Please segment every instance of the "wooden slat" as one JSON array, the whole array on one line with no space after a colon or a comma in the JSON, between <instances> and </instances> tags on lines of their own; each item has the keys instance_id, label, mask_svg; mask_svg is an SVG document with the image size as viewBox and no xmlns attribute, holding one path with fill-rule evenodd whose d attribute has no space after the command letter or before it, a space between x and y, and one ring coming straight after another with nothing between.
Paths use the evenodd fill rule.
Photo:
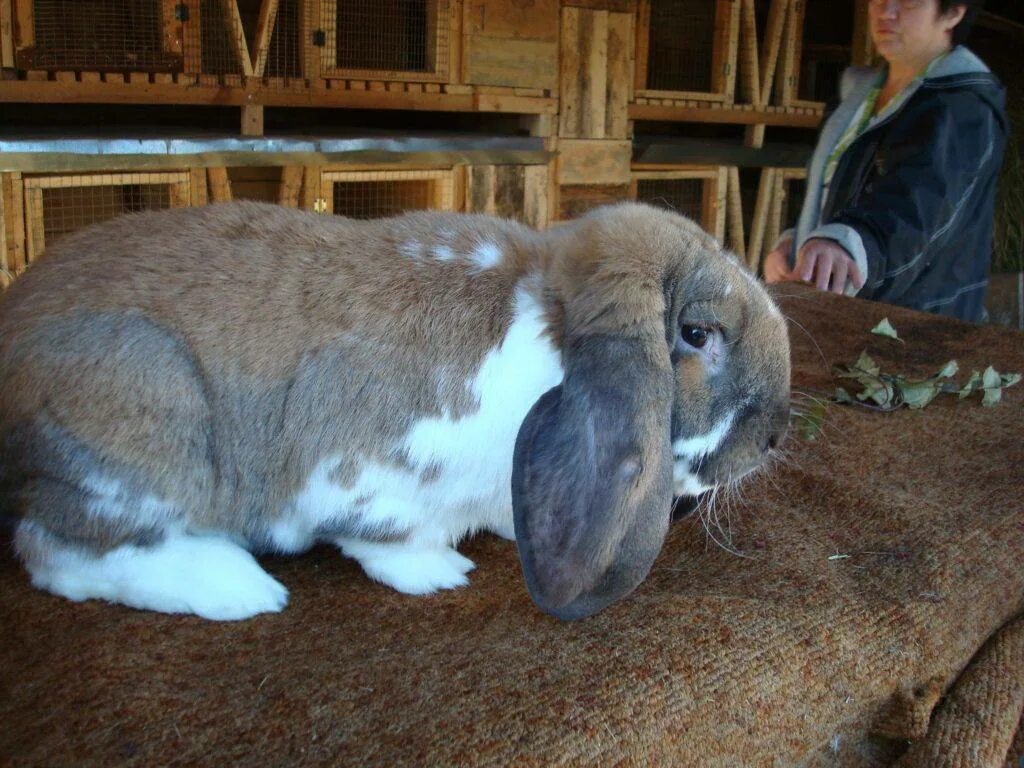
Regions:
<instances>
[{"instance_id":1,"label":"wooden slat","mask_svg":"<svg viewBox=\"0 0 1024 768\"><path fill-rule=\"evenodd\" d=\"M634 170L631 177L633 181L644 180L689 180L698 179L709 180L717 177L717 168L702 166L696 166L689 168L675 168L671 170Z\"/></svg>"},{"instance_id":2,"label":"wooden slat","mask_svg":"<svg viewBox=\"0 0 1024 768\"><path fill-rule=\"evenodd\" d=\"M209 195L212 202L227 202L232 200L232 195L230 181L226 168L222 167L211 167L207 169L209 188Z\"/></svg>"},{"instance_id":3,"label":"wooden slat","mask_svg":"<svg viewBox=\"0 0 1024 768\"><path fill-rule=\"evenodd\" d=\"M768 18L766 25L764 47L761 52L760 72L762 78L759 105L764 106L770 103L783 36L785 30L790 0L771 0Z\"/></svg>"},{"instance_id":4,"label":"wooden slat","mask_svg":"<svg viewBox=\"0 0 1024 768\"><path fill-rule=\"evenodd\" d=\"M542 166L527 166L524 170L524 208L523 215L526 223L538 229L546 228L550 222L549 187L549 166Z\"/></svg>"},{"instance_id":5,"label":"wooden slat","mask_svg":"<svg viewBox=\"0 0 1024 768\"><path fill-rule=\"evenodd\" d=\"M322 188L323 184L322 175L322 168L314 166L303 167L303 181L300 196L300 208L312 211L317 209L317 202L322 196Z\"/></svg>"},{"instance_id":6,"label":"wooden slat","mask_svg":"<svg viewBox=\"0 0 1024 768\"><path fill-rule=\"evenodd\" d=\"M725 243L727 216L728 170L725 166L719 168L715 179L707 185L712 187L714 197L713 218L714 225L713 234L720 243Z\"/></svg>"},{"instance_id":7,"label":"wooden slat","mask_svg":"<svg viewBox=\"0 0 1024 768\"><path fill-rule=\"evenodd\" d=\"M768 220L771 212L773 192L775 188L775 168L764 168L761 173L757 197L753 214L747 252L747 263L750 270L756 274L759 269L763 252L765 247L765 237Z\"/></svg>"},{"instance_id":8,"label":"wooden slat","mask_svg":"<svg viewBox=\"0 0 1024 768\"><path fill-rule=\"evenodd\" d=\"M559 132L561 136L576 138L583 136L582 105L584 99L582 78L583 72L582 54L580 46L580 28L582 11L576 8L565 8L562 14L561 27L560 84L560 125Z\"/></svg>"},{"instance_id":9,"label":"wooden slat","mask_svg":"<svg viewBox=\"0 0 1024 768\"><path fill-rule=\"evenodd\" d=\"M304 175L304 169L300 166L286 166L282 168L281 182L277 202L281 205L294 208L299 207Z\"/></svg>"},{"instance_id":10,"label":"wooden slat","mask_svg":"<svg viewBox=\"0 0 1024 768\"><path fill-rule=\"evenodd\" d=\"M272 36L278 12L278 0L262 0L257 25L255 42L256 48L252 63L252 75L256 77L262 77L265 70Z\"/></svg>"},{"instance_id":11,"label":"wooden slat","mask_svg":"<svg viewBox=\"0 0 1024 768\"><path fill-rule=\"evenodd\" d=\"M137 184L176 184L188 181L188 174L184 172L146 172L144 173L91 174L31 177L22 180L26 190L78 187L89 186L119 186Z\"/></svg>"},{"instance_id":12,"label":"wooden slat","mask_svg":"<svg viewBox=\"0 0 1024 768\"><path fill-rule=\"evenodd\" d=\"M737 4L734 0L716 0L715 10L714 37L712 56L712 81L710 91L721 95L723 100L731 103L730 82L735 83L736 39L738 32L738 24L734 24L734 20L738 22L736 14Z\"/></svg>"},{"instance_id":13,"label":"wooden slat","mask_svg":"<svg viewBox=\"0 0 1024 768\"><path fill-rule=\"evenodd\" d=\"M629 125L628 106L632 95L633 85L632 70L633 66L632 47L634 36L633 26L634 18L632 14L618 13L610 13L608 17L607 60L607 82L605 90L605 116L604 137L614 139L624 139L629 137Z\"/></svg>"},{"instance_id":14,"label":"wooden slat","mask_svg":"<svg viewBox=\"0 0 1024 768\"><path fill-rule=\"evenodd\" d=\"M692 101L720 103L725 100L725 94L708 92L651 90L646 89L635 92L638 97L654 100L667 100L671 102L677 102Z\"/></svg>"},{"instance_id":15,"label":"wooden slat","mask_svg":"<svg viewBox=\"0 0 1024 768\"><path fill-rule=\"evenodd\" d=\"M786 193L786 183L782 174L777 169L773 176L773 181L771 193L771 206L765 236L765 248L771 248L779 238L783 229L782 224L783 203Z\"/></svg>"},{"instance_id":16,"label":"wooden slat","mask_svg":"<svg viewBox=\"0 0 1024 768\"><path fill-rule=\"evenodd\" d=\"M650 43L650 30L651 0L639 0L636 19L635 46L634 90L638 93L645 90L647 86Z\"/></svg>"},{"instance_id":17,"label":"wooden slat","mask_svg":"<svg viewBox=\"0 0 1024 768\"><path fill-rule=\"evenodd\" d=\"M189 182L190 204L194 207L200 207L206 205L208 201L208 185L207 176L205 168L194 168L189 170Z\"/></svg>"},{"instance_id":18,"label":"wooden slat","mask_svg":"<svg viewBox=\"0 0 1024 768\"><path fill-rule=\"evenodd\" d=\"M45 238L43 200L43 188L31 188L26 187L24 193L25 216L26 226L26 259L30 264L45 251Z\"/></svg>"},{"instance_id":19,"label":"wooden slat","mask_svg":"<svg viewBox=\"0 0 1024 768\"><path fill-rule=\"evenodd\" d=\"M182 49L182 54L184 62L183 73L187 75L196 76L202 72L203 62L201 0L181 0L188 10L188 20L181 23ZM180 3L166 0L174 5Z\"/></svg>"},{"instance_id":20,"label":"wooden slat","mask_svg":"<svg viewBox=\"0 0 1024 768\"><path fill-rule=\"evenodd\" d=\"M24 193L21 173L0 173L0 194L3 198L3 216L5 255L4 265L14 273L19 272L27 263L24 205Z\"/></svg>"},{"instance_id":21,"label":"wooden slat","mask_svg":"<svg viewBox=\"0 0 1024 768\"><path fill-rule=\"evenodd\" d=\"M851 43L851 63L856 66L866 66L871 63L874 55L873 42L871 38L868 16L868 7L870 0L854 0L854 6L853 31Z\"/></svg>"},{"instance_id":22,"label":"wooden slat","mask_svg":"<svg viewBox=\"0 0 1024 768\"><path fill-rule=\"evenodd\" d=\"M463 30L463 20L464 8L462 0L450 0L449 5L449 49L448 82L453 83L464 83Z\"/></svg>"},{"instance_id":23,"label":"wooden slat","mask_svg":"<svg viewBox=\"0 0 1024 768\"><path fill-rule=\"evenodd\" d=\"M760 124L791 127L816 128L820 122L822 114L814 112L784 112L778 109L768 110L753 109L740 107L682 106L675 104L664 106L656 104L631 104L629 110L630 119L638 120L695 122L743 125L756 125Z\"/></svg>"},{"instance_id":24,"label":"wooden slat","mask_svg":"<svg viewBox=\"0 0 1024 768\"><path fill-rule=\"evenodd\" d=\"M746 250L739 169L731 165L728 169L728 198L727 202L728 214L729 247L737 254L745 254Z\"/></svg>"},{"instance_id":25,"label":"wooden slat","mask_svg":"<svg viewBox=\"0 0 1024 768\"><path fill-rule=\"evenodd\" d=\"M252 64L252 59L250 55L238 7L237 0L220 0L224 16L224 21L228 30L228 35L231 41L235 54L238 59L244 75L249 76L253 75Z\"/></svg>"},{"instance_id":26,"label":"wooden slat","mask_svg":"<svg viewBox=\"0 0 1024 768\"><path fill-rule=\"evenodd\" d=\"M35 46L34 27L34 6L32 0L10 0L13 4L12 10L13 24L13 42L16 66L18 65L17 58L17 52L27 48L31 48Z\"/></svg>"},{"instance_id":27,"label":"wooden slat","mask_svg":"<svg viewBox=\"0 0 1024 768\"><path fill-rule=\"evenodd\" d=\"M740 92L742 100L754 104L760 103L760 64L758 54L758 45L756 23L756 13L754 0L741 0L741 30L739 63L741 67L742 76L740 82Z\"/></svg>"},{"instance_id":28,"label":"wooden slat","mask_svg":"<svg viewBox=\"0 0 1024 768\"><path fill-rule=\"evenodd\" d=\"M790 106L797 93L800 59L802 48L802 33L804 13L804 0L790 0L788 17L786 23L780 66L780 102L782 106Z\"/></svg>"},{"instance_id":29,"label":"wooden slat","mask_svg":"<svg viewBox=\"0 0 1024 768\"><path fill-rule=\"evenodd\" d=\"M12 4L12 0L0 0L0 66L11 68L15 67L14 44L14 18Z\"/></svg>"},{"instance_id":30,"label":"wooden slat","mask_svg":"<svg viewBox=\"0 0 1024 768\"><path fill-rule=\"evenodd\" d=\"M738 51L739 45L741 9L737 0L728 0L726 9L727 21L725 27L727 36L724 42L724 54L723 58L724 74L724 100L726 104L732 104L735 100L738 63Z\"/></svg>"},{"instance_id":31,"label":"wooden slat","mask_svg":"<svg viewBox=\"0 0 1024 768\"><path fill-rule=\"evenodd\" d=\"M466 200L468 212L495 214L496 210L495 196L497 180L496 167L492 165L481 165L469 167L467 175Z\"/></svg>"}]
</instances>

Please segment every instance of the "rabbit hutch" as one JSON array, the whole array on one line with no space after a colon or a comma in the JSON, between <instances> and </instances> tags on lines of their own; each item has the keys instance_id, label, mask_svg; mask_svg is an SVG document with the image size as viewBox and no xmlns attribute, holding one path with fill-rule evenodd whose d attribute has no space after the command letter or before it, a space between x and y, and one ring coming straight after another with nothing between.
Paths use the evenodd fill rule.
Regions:
<instances>
[{"instance_id":1,"label":"rabbit hutch","mask_svg":"<svg viewBox=\"0 0 1024 768\"><path fill-rule=\"evenodd\" d=\"M554 625L516 608L506 588L519 565L512 545L480 536L466 545L481 567L469 589L430 599L414 611L378 598L352 568L333 581L339 555L318 551L273 565L296 596L287 614L226 629L118 613L47 625L48 604L29 602L25 576L0 560L0 622L12 641L0 644L0 713L15 726L0 731L0 763L61 764L61 750L78 750L64 763L382 764L883 765L942 718L940 698L987 704L953 723L1004 739L991 752L1024 754L1023 688L1024 625L1011 623L1023 590L1021 516L1001 513L1020 500L1012 472L989 458L1007 452L1019 468L1020 410L950 408L909 422L894 436L844 415L831 427L850 443L766 486L764 510L737 539L750 559L707 546L699 521L672 538L672 560L651 573L654 592L625 605L630 622ZM637 200L683 213L738 253L751 274L801 209L809 150L845 67L874 61L866 17L869 0L0 0L0 286L7 288L60 237L121 214L252 198L325 215L371 219L419 209L496 214L543 229L615 200ZM792 336L794 380L825 388L823 355L865 346L865 309L794 286L785 314L821 333ZM964 360L986 349L1019 367L1020 342L987 329L954 332L952 322L926 337ZM988 14L984 33L1010 41L1006 62L1024 40L1024 24ZM945 465L949 433L976 438L976 450ZM838 526L834 498L855 500L859 528ZM893 308L896 326L931 333L915 315ZM943 502L966 487L976 492L966 511ZM108 652L117 631L134 640ZM58 645L82 637L73 654ZM872 469L850 474L851 460Z\"/></svg>"}]
</instances>

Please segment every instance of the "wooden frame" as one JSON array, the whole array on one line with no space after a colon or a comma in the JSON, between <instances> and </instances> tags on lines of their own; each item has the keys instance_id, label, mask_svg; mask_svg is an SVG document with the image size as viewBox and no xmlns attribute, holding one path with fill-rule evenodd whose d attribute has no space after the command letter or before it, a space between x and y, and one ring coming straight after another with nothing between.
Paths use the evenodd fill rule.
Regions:
<instances>
[{"instance_id":1,"label":"wooden frame","mask_svg":"<svg viewBox=\"0 0 1024 768\"><path fill-rule=\"evenodd\" d=\"M428 210L455 211L455 169L397 170L347 170L337 166L321 167L315 180L317 193L312 198L312 209L322 213L334 214L333 184L341 182L424 181L431 183L430 203ZM311 180L307 175L307 181Z\"/></svg>"},{"instance_id":2,"label":"wooden frame","mask_svg":"<svg viewBox=\"0 0 1024 768\"><path fill-rule=\"evenodd\" d=\"M734 103L740 24L739 3L734 0L704 0L715 3L715 16L710 88L706 91L658 90L648 88L650 41L651 7L656 0L638 0L636 31L634 91L637 97L649 99L677 99L730 104Z\"/></svg>"},{"instance_id":3,"label":"wooden frame","mask_svg":"<svg viewBox=\"0 0 1024 768\"><path fill-rule=\"evenodd\" d=\"M169 189L169 204L172 208L189 206L191 201L190 185L191 179L188 171L176 172L152 172L66 175L29 177L23 179L24 216L26 225L26 260L30 263L45 251L45 211L43 197L44 190L89 187L104 187L134 185L159 186L167 185Z\"/></svg>"},{"instance_id":4,"label":"wooden frame","mask_svg":"<svg viewBox=\"0 0 1024 768\"><path fill-rule=\"evenodd\" d=\"M424 72L367 68L348 68L336 66L337 46L337 0L306 0L315 3L316 20L313 32L323 31L327 44L319 48L316 56L320 65L315 76L330 79L364 78L379 81L433 82L442 83L449 82L450 51L440 49L440 29L444 27L449 46L454 32L449 8L450 4L462 5L456 0L426 0L427 6L426 18L427 26L425 43L428 61L433 61L433 71ZM333 61L324 53L329 49L336 53Z\"/></svg>"},{"instance_id":5,"label":"wooden frame","mask_svg":"<svg viewBox=\"0 0 1024 768\"><path fill-rule=\"evenodd\" d=\"M728 178L729 170L727 166L695 166L649 166L635 167L631 175L630 194L631 199L640 199L638 195L639 181L654 180L702 180L701 226L720 241L724 240L726 231Z\"/></svg>"},{"instance_id":6,"label":"wooden frame","mask_svg":"<svg viewBox=\"0 0 1024 768\"><path fill-rule=\"evenodd\" d=\"M806 168L763 168L746 253L748 267L754 272L758 273L764 254L773 247L783 231L782 213L785 201L789 194L788 184L796 180L805 181L807 177Z\"/></svg>"}]
</instances>

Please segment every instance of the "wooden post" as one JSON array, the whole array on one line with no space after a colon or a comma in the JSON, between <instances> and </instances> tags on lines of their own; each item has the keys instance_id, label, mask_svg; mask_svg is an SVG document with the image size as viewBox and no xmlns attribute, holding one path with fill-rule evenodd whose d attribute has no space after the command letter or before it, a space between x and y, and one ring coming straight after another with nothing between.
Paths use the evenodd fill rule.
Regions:
<instances>
[{"instance_id":1,"label":"wooden post","mask_svg":"<svg viewBox=\"0 0 1024 768\"><path fill-rule=\"evenodd\" d=\"M208 183L206 170L203 168L193 168L189 170L189 185L190 205L193 207L200 207L206 205L208 201Z\"/></svg>"},{"instance_id":2,"label":"wooden post","mask_svg":"<svg viewBox=\"0 0 1024 768\"><path fill-rule=\"evenodd\" d=\"M634 15L626 13L608 13L607 68L607 81L605 97L606 105L606 118L604 134L608 139L630 138L630 124L628 116L628 106L633 94L633 65Z\"/></svg>"},{"instance_id":3,"label":"wooden post","mask_svg":"<svg viewBox=\"0 0 1024 768\"><path fill-rule=\"evenodd\" d=\"M45 251L45 237L43 199L43 189L39 187L26 188L24 190L24 199L26 230L26 261L30 263L40 256Z\"/></svg>"},{"instance_id":4,"label":"wooden post","mask_svg":"<svg viewBox=\"0 0 1024 768\"><path fill-rule=\"evenodd\" d=\"M300 204L303 209L312 211L316 211L322 207L321 202L323 199L322 188L323 184L322 177L322 169L318 166L311 166L303 168L303 182L300 197Z\"/></svg>"},{"instance_id":5,"label":"wooden post","mask_svg":"<svg viewBox=\"0 0 1024 768\"><path fill-rule=\"evenodd\" d=\"M724 103L729 105L735 102L740 24L740 8L737 0L725 0L719 3L718 13L724 13L725 18L722 23L722 30L724 37L716 45L716 49L720 44L722 51L717 69L722 73L721 90L724 95Z\"/></svg>"},{"instance_id":6,"label":"wooden post","mask_svg":"<svg viewBox=\"0 0 1024 768\"><path fill-rule=\"evenodd\" d=\"M771 103L771 95L784 32L790 0L772 0L767 21L765 35L765 46L761 53L760 71L762 79L760 105L767 105Z\"/></svg>"},{"instance_id":7,"label":"wooden post","mask_svg":"<svg viewBox=\"0 0 1024 768\"><path fill-rule=\"evenodd\" d=\"M168 185L169 195L169 206L172 208L182 208L189 207L191 203L191 193L190 189L191 183L191 175L181 180Z\"/></svg>"},{"instance_id":8,"label":"wooden post","mask_svg":"<svg viewBox=\"0 0 1024 768\"><path fill-rule=\"evenodd\" d=\"M562 10L560 81L560 136L574 138L605 138L608 75L607 66L608 12L569 7Z\"/></svg>"},{"instance_id":9,"label":"wooden post","mask_svg":"<svg viewBox=\"0 0 1024 768\"><path fill-rule=\"evenodd\" d=\"M18 66L18 51L35 46L34 25L34 6L32 0L10 0L13 4L13 39L15 66Z\"/></svg>"},{"instance_id":10,"label":"wooden post","mask_svg":"<svg viewBox=\"0 0 1024 768\"><path fill-rule=\"evenodd\" d=\"M728 177L728 168L720 165L713 183L715 196L714 211L714 235L721 244L725 242L727 215Z\"/></svg>"},{"instance_id":11,"label":"wooden post","mask_svg":"<svg viewBox=\"0 0 1024 768\"><path fill-rule=\"evenodd\" d=\"M264 132L264 106L260 104L250 104L241 107L241 134L244 136L262 136Z\"/></svg>"},{"instance_id":12,"label":"wooden post","mask_svg":"<svg viewBox=\"0 0 1024 768\"><path fill-rule=\"evenodd\" d=\"M740 82L741 87L740 92L742 100L755 105L760 105L760 77L756 23L756 16L754 0L742 0L741 13L740 59L743 75Z\"/></svg>"},{"instance_id":13,"label":"wooden post","mask_svg":"<svg viewBox=\"0 0 1024 768\"><path fill-rule=\"evenodd\" d=\"M868 8L869 0L854 0L853 32L851 44L852 64L856 66L869 66L874 58L874 49L871 37L868 16Z\"/></svg>"},{"instance_id":14,"label":"wooden post","mask_svg":"<svg viewBox=\"0 0 1024 768\"><path fill-rule=\"evenodd\" d=\"M463 0L450 0L449 7L449 42L448 83L460 84L464 82L463 72L464 68L463 57L463 17L464 11Z\"/></svg>"},{"instance_id":15,"label":"wooden post","mask_svg":"<svg viewBox=\"0 0 1024 768\"><path fill-rule=\"evenodd\" d=\"M467 168L467 178L466 199L468 212L495 214L496 210L495 194L497 182L496 165L478 165Z\"/></svg>"},{"instance_id":16,"label":"wooden post","mask_svg":"<svg viewBox=\"0 0 1024 768\"><path fill-rule=\"evenodd\" d=\"M207 169L209 188L209 195L212 202L227 202L232 200L232 196L230 180L226 167L211 167Z\"/></svg>"},{"instance_id":17,"label":"wooden post","mask_svg":"<svg viewBox=\"0 0 1024 768\"><path fill-rule=\"evenodd\" d=\"M301 57L301 65L303 77L310 80L322 78L321 48L314 44L314 34L320 27L320 5L319 0L298 0L299 6L299 49Z\"/></svg>"},{"instance_id":18,"label":"wooden post","mask_svg":"<svg viewBox=\"0 0 1024 768\"><path fill-rule=\"evenodd\" d=\"M21 174L17 172L0 174L0 196L3 200L3 235L5 255L3 265L15 274L23 269L27 263L23 184Z\"/></svg>"},{"instance_id":19,"label":"wooden post","mask_svg":"<svg viewBox=\"0 0 1024 768\"><path fill-rule=\"evenodd\" d=\"M281 183L278 196L278 204L285 206L295 208L299 207L302 188L304 169L300 166L284 166L282 170Z\"/></svg>"}]
</instances>

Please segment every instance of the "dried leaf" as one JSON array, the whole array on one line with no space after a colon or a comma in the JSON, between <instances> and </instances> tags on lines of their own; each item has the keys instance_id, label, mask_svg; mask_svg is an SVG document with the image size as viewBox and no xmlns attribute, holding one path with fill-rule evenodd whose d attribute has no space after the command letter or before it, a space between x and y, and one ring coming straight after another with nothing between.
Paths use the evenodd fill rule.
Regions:
<instances>
[{"instance_id":1,"label":"dried leaf","mask_svg":"<svg viewBox=\"0 0 1024 768\"><path fill-rule=\"evenodd\" d=\"M959 366L955 360L951 360L936 374L936 378L949 378L955 375L959 370Z\"/></svg>"},{"instance_id":2,"label":"dried leaf","mask_svg":"<svg viewBox=\"0 0 1024 768\"><path fill-rule=\"evenodd\" d=\"M989 366L984 372L982 378L984 388L989 389L1002 386L1002 378L993 366Z\"/></svg>"},{"instance_id":3,"label":"dried leaf","mask_svg":"<svg viewBox=\"0 0 1024 768\"><path fill-rule=\"evenodd\" d=\"M1011 374L1001 374L1003 388L1015 385L1022 380L1022 374L1018 373L1013 373Z\"/></svg>"},{"instance_id":4,"label":"dried leaf","mask_svg":"<svg viewBox=\"0 0 1024 768\"><path fill-rule=\"evenodd\" d=\"M834 396L835 401L841 404L856 404L857 400L843 387L837 387Z\"/></svg>"},{"instance_id":5,"label":"dried leaf","mask_svg":"<svg viewBox=\"0 0 1024 768\"><path fill-rule=\"evenodd\" d=\"M967 383L959 391L958 399L963 399L967 397L982 386L982 375L976 370L972 372L972 374Z\"/></svg>"},{"instance_id":6,"label":"dried leaf","mask_svg":"<svg viewBox=\"0 0 1024 768\"><path fill-rule=\"evenodd\" d=\"M911 409L920 409L932 402L941 392L941 386L931 381L921 382L900 382L896 384L903 402Z\"/></svg>"},{"instance_id":7,"label":"dried leaf","mask_svg":"<svg viewBox=\"0 0 1024 768\"><path fill-rule=\"evenodd\" d=\"M868 354L866 351L863 351L854 366L854 369L859 370L872 375L876 376L880 373L880 368Z\"/></svg>"},{"instance_id":8,"label":"dried leaf","mask_svg":"<svg viewBox=\"0 0 1024 768\"><path fill-rule=\"evenodd\" d=\"M876 327L871 330L871 333L901 341L899 338L895 329L891 324L887 317L880 321Z\"/></svg>"}]
</instances>

